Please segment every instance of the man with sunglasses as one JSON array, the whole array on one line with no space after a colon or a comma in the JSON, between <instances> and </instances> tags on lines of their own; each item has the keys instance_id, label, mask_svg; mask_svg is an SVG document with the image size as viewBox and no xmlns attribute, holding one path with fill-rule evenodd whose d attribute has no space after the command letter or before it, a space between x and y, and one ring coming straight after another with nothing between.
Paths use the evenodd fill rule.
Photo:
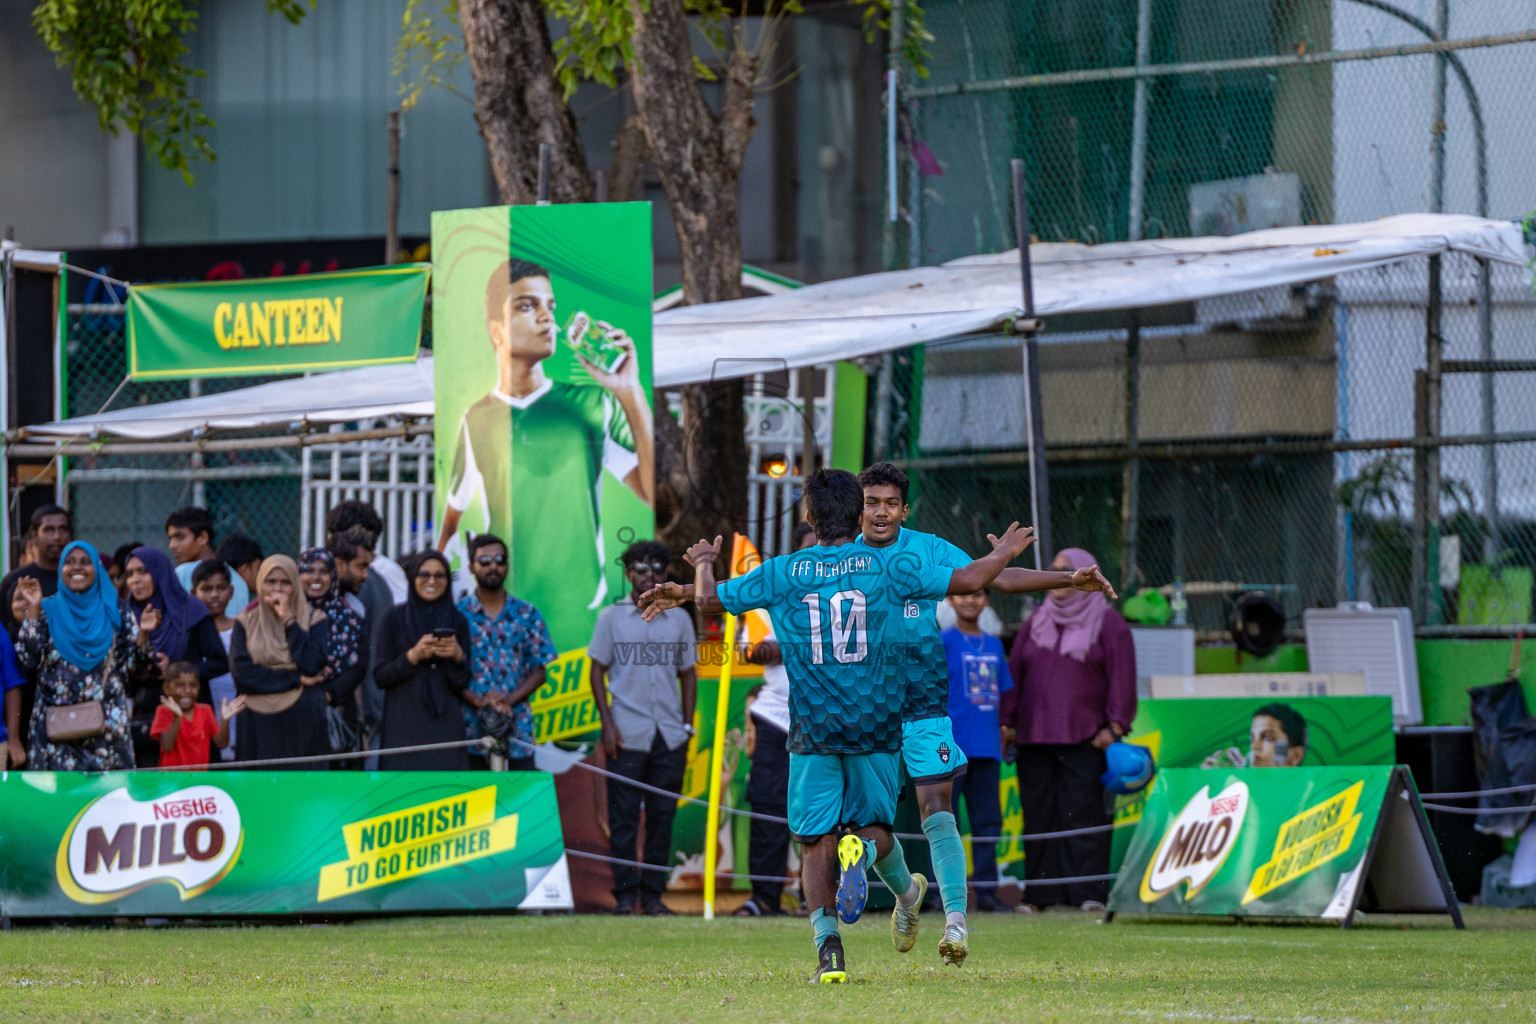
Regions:
<instances>
[{"instance_id":1,"label":"man with sunglasses","mask_svg":"<svg viewBox=\"0 0 1536 1024\"><path fill-rule=\"evenodd\" d=\"M509 770L534 770L534 753L521 743L535 742L535 723L528 701L546 680L546 666L558 657L542 614L532 605L508 593L504 587L508 571L508 549L503 539L489 533L472 536L467 545L469 566L475 581L475 589L461 597L456 605L469 622L471 643L471 693L502 698L512 711L512 740L504 757L498 752L487 759L471 752L472 767L500 767L499 761ZM466 737L477 738L483 734L478 709L465 705Z\"/></svg>"},{"instance_id":2,"label":"man with sunglasses","mask_svg":"<svg viewBox=\"0 0 1536 1024\"><path fill-rule=\"evenodd\" d=\"M695 635L691 614L674 607L646 622L633 598L665 582L670 550L656 541L631 543L621 557L631 591L622 602L605 607L599 614L588 650L592 694L599 714L607 769L618 775L673 794L681 791L692 736L697 687ZM616 915L666 916L673 913L662 901L672 855L672 826L677 804L676 797L662 797L612 779L607 786L610 854L615 860L642 861L655 867L642 870L622 864L612 865ZM636 842L642 805L646 819L643 857L637 857Z\"/></svg>"}]
</instances>

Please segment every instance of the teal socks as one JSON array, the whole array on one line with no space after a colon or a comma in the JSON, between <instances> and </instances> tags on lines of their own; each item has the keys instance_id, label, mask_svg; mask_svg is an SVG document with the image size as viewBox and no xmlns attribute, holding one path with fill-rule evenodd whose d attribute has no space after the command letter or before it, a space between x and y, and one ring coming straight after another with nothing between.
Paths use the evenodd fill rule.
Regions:
<instances>
[{"instance_id":1,"label":"teal socks","mask_svg":"<svg viewBox=\"0 0 1536 1024\"><path fill-rule=\"evenodd\" d=\"M904 898L913 890L913 880L904 858L903 850L899 840L893 840L892 850L883 859L874 862L873 867L876 874L897 898ZM869 843L868 847L873 855L873 843Z\"/></svg>"},{"instance_id":2,"label":"teal socks","mask_svg":"<svg viewBox=\"0 0 1536 1024\"><path fill-rule=\"evenodd\" d=\"M922 821L923 830L929 841L931 858L946 914L964 913L967 905L966 857L953 812L938 812Z\"/></svg>"},{"instance_id":3,"label":"teal socks","mask_svg":"<svg viewBox=\"0 0 1536 1024\"><path fill-rule=\"evenodd\" d=\"M839 935L838 920L836 913L825 908L815 908L810 915L810 919L813 929L815 947L819 953L824 942L829 938Z\"/></svg>"}]
</instances>

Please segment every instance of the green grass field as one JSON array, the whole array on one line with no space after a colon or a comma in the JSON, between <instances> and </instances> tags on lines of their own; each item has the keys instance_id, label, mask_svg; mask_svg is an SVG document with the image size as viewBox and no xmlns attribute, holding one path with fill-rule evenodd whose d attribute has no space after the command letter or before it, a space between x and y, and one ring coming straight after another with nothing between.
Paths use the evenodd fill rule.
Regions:
<instances>
[{"instance_id":1,"label":"green grass field","mask_svg":"<svg viewBox=\"0 0 1536 1024\"><path fill-rule=\"evenodd\" d=\"M873 915L844 933L852 976L848 986L807 986L811 944L804 920L613 919L604 917L499 917L398 919L327 926L195 927L191 928L19 927L0 936L0 1018L34 1021L185 1020L481 1021L861 1020L876 1024L916 1021L1088 1021L1423 1022L1536 1021L1536 913L1470 911L1467 932L1456 933L1444 919L1375 918L1348 933L1327 926L1098 922L1073 914L974 918L971 958L963 971L944 967L934 953L941 917L925 914L918 948L904 957L891 950L884 917Z\"/></svg>"}]
</instances>

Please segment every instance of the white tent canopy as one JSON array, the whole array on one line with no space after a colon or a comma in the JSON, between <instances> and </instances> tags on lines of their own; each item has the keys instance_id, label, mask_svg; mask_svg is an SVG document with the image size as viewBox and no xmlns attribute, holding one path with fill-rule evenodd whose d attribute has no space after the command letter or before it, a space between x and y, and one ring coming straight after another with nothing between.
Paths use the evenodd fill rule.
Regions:
<instances>
[{"instance_id":1,"label":"white tent canopy","mask_svg":"<svg viewBox=\"0 0 1536 1024\"><path fill-rule=\"evenodd\" d=\"M653 376L655 386L665 387L864 356L955 336L996 330L1021 311L1021 281L1016 252L968 257L947 264L838 280L763 297L666 310L655 317ZM1518 224L1459 215L1414 214L1358 224L1280 228L1232 236L1086 245L1053 243L1031 245L1036 315L1134 309L1297 284L1423 255L1456 251L1514 264L1527 261ZM427 417L433 411L432 360L426 356L416 363L342 371L26 428L27 437L57 439L113 436L143 440L177 437L199 428L212 430L271 429L301 421L324 424L390 416Z\"/></svg>"},{"instance_id":2,"label":"white tent canopy","mask_svg":"<svg viewBox=\"0 0 1536 1024\"><path fill-rule=\"evenodd\" d=\"M958 335L995 330L1020 312L1022 286L1017 251L971 257L945 264L827 282L772 296L674 309L658 316L654 379L661 386L740 375L770 365L800 366L867 355ZM1392 217L1368 223L1270 229L1237 236L1158 240L1098 245L1036 244L1031 246L1036 316L1151 307L1306 282L1416 256L1454 250L1517 264L1526 262L1519 225L1467 216L1420 214Z\"/></svg>"}]
</instances>

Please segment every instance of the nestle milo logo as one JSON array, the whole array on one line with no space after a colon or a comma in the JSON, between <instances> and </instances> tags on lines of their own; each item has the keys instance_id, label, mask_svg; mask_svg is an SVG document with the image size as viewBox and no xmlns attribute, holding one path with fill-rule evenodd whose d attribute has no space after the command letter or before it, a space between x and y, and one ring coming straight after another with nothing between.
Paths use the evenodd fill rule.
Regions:
<instances>
[{"instance_id":1,"label":"nestle milo logo","mask_svg":"<svg viewBox=\"0 0 1536 1024\"><path fill-rule=\"evenodd\" d=\"M1152 903L1171 892L1182 882L1187 883L1184 899L1189 899L1202 890L1217 873L1236 844L1249 807L1249 791L1245 782L1235 781L1212 798L1208 786L1202 787L1188 802L1166 829L1148 864L1140 889L1142 902Z\"/></svg>"},{"instance_id":2,"label":"nestle milo logo","mask_svg":"<svg viewBox=\"0 0 1536 1024\"><path fill-rule=\"evenodd\" d=\"M105 903L160 881L176 886L182 900L189 900L214 886L235 863L243 836L238 808L227 792L212 785L199 785L146 801L134 800L126 787L110 792L88 805L68 828L58 848L56 871L61 890L77 903Z\"/></svg>"}]
</instances>

